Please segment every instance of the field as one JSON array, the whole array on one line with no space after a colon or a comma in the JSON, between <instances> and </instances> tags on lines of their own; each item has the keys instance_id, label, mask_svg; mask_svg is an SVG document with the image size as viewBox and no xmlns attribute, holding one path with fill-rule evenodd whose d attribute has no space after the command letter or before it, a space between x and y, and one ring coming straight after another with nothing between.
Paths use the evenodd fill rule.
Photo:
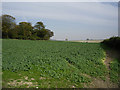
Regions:
<instances>
[{"instance_id":1,"label":"field","mask_svg":"<svg viewBox=\"0 0 120 90\"><path fill-rule=\"evenodd\" d=\"M109 71L108 71L107 67L104 62L105 60L106 54L104 50L101 46L100 43L88 43L61 41L55 41L25 40L18 40L4 39L3 41L2 56L2 71L3 69L2 76L3 80L2 84L4 88L10 88L8 87L17 88L80 88L89 87L89 86L93 81L94 78L103 80L101 81L106 81L106 76L107 76ZM115 78L112 79L115 83L118 82L118 76L116 75L118 68L118 66L116 70L115 65L115 63L111 64L111 68L115 68L115 70L111 71L111 75L113 71L113 73ZM117 60L114 62L118 64Z\"/></svg>"},{"instance_id":2,"label":"field","mask_svg":"<svg viewBox=\"0 0 120 90\"><path fill-rule=\"evenodd\" d=\"M95 43L99 43L103 41L104 40L78 40L74 41L71 42L82 42Z\"/></svg>"}]
</instances>

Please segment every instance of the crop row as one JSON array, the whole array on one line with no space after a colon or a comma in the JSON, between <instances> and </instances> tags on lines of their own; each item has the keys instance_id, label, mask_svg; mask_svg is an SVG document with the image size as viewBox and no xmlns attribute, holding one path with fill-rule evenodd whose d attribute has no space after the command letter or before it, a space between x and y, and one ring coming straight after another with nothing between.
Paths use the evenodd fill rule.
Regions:
<instances>
[{"instance_id":1,"label":"crop row","mask_svg":"<svg viewBox=\"0 0 120 90\"><path fill-rule=\"evenodd\" d=\"M24 71L31 71L36 69L37 70L40 72L40 75L45 76L45 75L48 76L55 78L60 78L65 77L71 81L76 82L89 82L90 80L86 77L81 74L86 74L91 76L94 77L102 77L106 75L106 68L102 61L103 57L104 59L104 54L103 50L100 46L100 44L92 43L78 43L74 42L50 41L33 41L25 40L27 41L21 40L3 40L3 44L2 63L3 61L2 70L4 71L8 70L13 72Z\"/></svg>"}]
</instances>

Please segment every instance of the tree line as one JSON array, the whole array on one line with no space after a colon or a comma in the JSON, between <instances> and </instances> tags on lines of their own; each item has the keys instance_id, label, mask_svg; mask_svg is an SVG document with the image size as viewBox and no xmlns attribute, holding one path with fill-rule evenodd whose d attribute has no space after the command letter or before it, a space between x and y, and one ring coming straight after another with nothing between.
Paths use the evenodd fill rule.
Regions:
<instances>
[{"instance_id":1,"label":"tree line","mask_svg":"<svg viewBox=\"0 0 120 90\"><path fill-rule=\"evenodd\" d=\"M49 40L50 38L50 37L54 36L54 33L50 30L45 28L45 24L44 26L43 22L39 21L41 22L37 22L33 27L32 24L29 22L19 22L18 26L15 21L15 18L13 16L9 15L5 15L7 14L0 16L0 19L3 19L1 20L0 21L3 21L1 22L2 24L2 38L18 39L31 40Z\"/></svg>"}]
</instances>

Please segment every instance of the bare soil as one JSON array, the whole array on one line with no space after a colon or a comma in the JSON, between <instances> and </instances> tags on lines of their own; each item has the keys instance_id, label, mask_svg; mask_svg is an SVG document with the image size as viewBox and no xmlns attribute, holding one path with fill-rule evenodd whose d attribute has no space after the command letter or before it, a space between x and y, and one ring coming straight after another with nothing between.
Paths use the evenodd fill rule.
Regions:
<instances>
[{"instance_id":1,"label":"bare soil","mask_svg":"<svg viewBox=\"0 0 120 90\"><path fill-rule=\"evenodd\" d=\"M23 77L26 79L25 80L19 79L15 80L10 79L13 81L8 82L7 85L10 85L12 87L17 87L26 86L26 88L33 87L37 87L37 85L38 87L37 82L32 83L34 82L30 81L34 79L34 80L36 79L32 78L29 80L28 79L28 77ZM27 80L28 81L24 81L26 80Z\"/></svg>"}]
</instances>

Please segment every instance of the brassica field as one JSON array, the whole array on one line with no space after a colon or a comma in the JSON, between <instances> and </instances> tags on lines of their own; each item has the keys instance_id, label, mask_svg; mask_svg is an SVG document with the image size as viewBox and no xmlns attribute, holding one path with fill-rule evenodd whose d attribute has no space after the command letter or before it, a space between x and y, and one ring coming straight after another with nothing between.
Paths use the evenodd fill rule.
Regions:
<instances>
[{"instance_id":1,"label":"brassica field","mask_svg":"<svg viewBox=\"0 0 120 90\"><path fill-rule=\"evenodd\" d=\"M29 87L49 88L53 87L54 88L59 87L57 88L65 87L69 88L70 87L77 87L81 88L85 86L83 85L92 82L92 78L100 78L104 80L106 75L108 74L107 69L104 63L105 55L105 51L101 48L100 43L84 43L64 41L44 41L37 40L39 41L25 40L16 40L4 39L3 41L2 56L2 60L3 80L3 87L27 87L27 85L19 85L10 84L11 80L13 81L15 80L19 80L18 82L22 82L20 80L21 80L25 79L23 78L24 76L28 77L28 82L30 78L35 78L30 82L36 82L36 85L30 86Z\"/></svg>"}]
</instances>

